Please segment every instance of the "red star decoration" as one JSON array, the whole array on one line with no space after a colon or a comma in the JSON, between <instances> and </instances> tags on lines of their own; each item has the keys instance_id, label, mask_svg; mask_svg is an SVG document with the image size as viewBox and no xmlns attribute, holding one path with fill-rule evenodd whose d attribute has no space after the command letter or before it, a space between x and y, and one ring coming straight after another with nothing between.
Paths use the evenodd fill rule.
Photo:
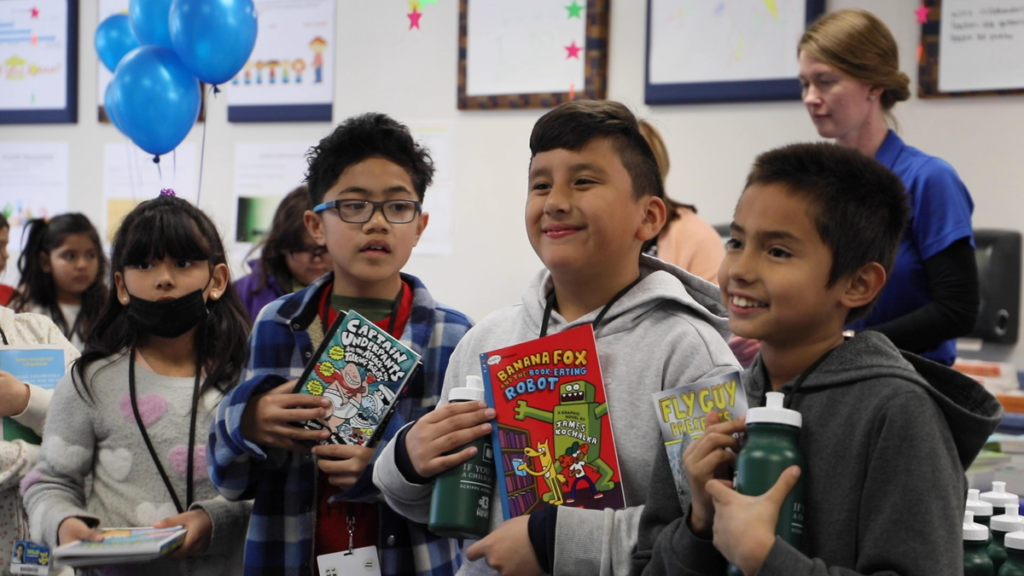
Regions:
<instances>
[{"instance_id":1,"label":"red star decoration","mask_svg":"<svg viewBox=\"0 0 1024 576\"><path fill-rule=\"evenodd\" d=\"M31 10L31 17L34 18L38 18L39 14L39 12L38 8L34 7Z\"/></svg>"},{"instance_id":2,"label":"red star decoration","mask_svg":"<svg viewBox=\"0 0 1024 576\"><path fill-rule=\"evenodd\" d=\"M409 30L416 29L420 29L420 19L423 14L415 10L407 14L410 21Z\"/></svg>"},{"instance_id":3,"label":"red star decoration","mask_svg":"<svg viewBox=\"0 0 1024 576\"><path fill-rule=\"evenodd\" d=\"M922 2L918 9L915 12L917 19L917 23L921 24L925 24L928 22L928 18L930 9Z\"/></svg>"},{"instance_id":4,"label":"red star decoration","mask_svg":"<svg viewBox=\"0 0 1024 576\"><path fill-rule=\"evenodd\" d=\"M566 46L565 48L567 51L567 59L574 58L579 59L579 54L582 48L576 45L574 39L570 46Z\"/></svg>"}]
</instances>

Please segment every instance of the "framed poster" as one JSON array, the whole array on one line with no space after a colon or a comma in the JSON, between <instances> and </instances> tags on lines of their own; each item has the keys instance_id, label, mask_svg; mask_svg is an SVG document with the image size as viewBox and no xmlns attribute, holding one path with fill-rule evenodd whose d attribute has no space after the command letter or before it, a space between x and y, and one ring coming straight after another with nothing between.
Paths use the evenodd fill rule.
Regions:
<instances>
[{"instance_id":1,"label":"framed poster","mask_svg":"<svg viewBox=\"0 0 1024 576\"><path fill-rule=\"evenodd\" d=\"M921 43L918 48L918 97L925 98L971 96L1024 95L1024 0L992 0L982 3L972 0L924 0L918 11L918 21L922 24Z\"/></svg>"},{"instance_id":2,"label":"framed poster","mask_svg":"<svg viewBox=\"0 0 1024 576\"><path fill-rule=\"evenodd\" d=\"M593 99L604 99L606 91L609 0L521 0L514 2L499 0L460 0L458 108L466 110L552 107L580 96Z\"/></svg>"},{"instance_id":3,"label":"framed poster","mask_svg":"<svg viewBox=\"0 0 1024 576\"><path fill-rule=\"evenodd\" d=\"M228 101L228 118L229 122L332 121L335 56L335 0L304 0L300 2L283 2L279 0L254 0L258 16L258 35L250 59L236 76L224 85Z\"/></svg>"},{"instance_id":4,"label":"framed poster","mask_svg":"<svg viewBox=\"0 0 1024 576\"><path fill-rule=\"evenodd\" d=\"M78 0L0 0L0 124L77 123Z\"/></svg>"},{"instance_id":5,"label":"framed poster","mask_svg":"<svg viewBox=\"0 0 1024 576\"><path fill-rule=\"evenodd\" d=\"M824 0L648 0L646 82L645 103L654 104L794 100L801 98L798 70L797 48L805 27L824 11Z\"/></svg>"}]
</instances>

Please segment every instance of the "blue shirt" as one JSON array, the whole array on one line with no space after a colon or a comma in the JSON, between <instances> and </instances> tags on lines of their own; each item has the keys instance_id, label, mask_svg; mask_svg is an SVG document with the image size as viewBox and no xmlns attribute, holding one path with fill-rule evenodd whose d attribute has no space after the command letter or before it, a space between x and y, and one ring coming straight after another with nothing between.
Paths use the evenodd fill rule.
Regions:
<instances>
[{"instance_id":1,"label":"blue shirt","mask_svg":"<svg viewBox=\"0 0 1024 576\"><path fill-rule=\"evenodd\" d=\"M923 262L941 252L960 239L968 238L973 246L971 217L973 210L973 202L968 191L954 169L946 162L905 144L891 129L874 157L899 177L905 186L910 212L910 221L900 244L893 270L874 308L868 317L848 326L854 330L876 326L903 316L932 302ZM920 355L950 366L956 357L955 340L948 340Z\"/></svg>"}]
</instances>

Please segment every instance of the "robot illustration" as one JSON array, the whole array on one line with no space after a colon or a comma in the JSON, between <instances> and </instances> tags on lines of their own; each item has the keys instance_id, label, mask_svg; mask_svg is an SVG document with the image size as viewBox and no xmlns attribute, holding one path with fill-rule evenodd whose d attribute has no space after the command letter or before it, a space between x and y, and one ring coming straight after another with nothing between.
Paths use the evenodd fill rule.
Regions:
<instances>
[{"instance_id":1,"label":"robot illustration","mask_svg":"<svg viewBox=\"0 0 1024 576\"><path fill-rule=\"evenodd\" d=\"M561 484L565 482L565 478L555 470L555 465L549 449L549 439L537 444L537 451L527 447L524 450L525 455L531 458L539 458L541 466L539 470L531 470L527 463L521 463L516 470L523 471L532 476L543 476L550 492L543 494L543 500L553 505L561 505L564 500Z\"/></svg>"}]
</instances>

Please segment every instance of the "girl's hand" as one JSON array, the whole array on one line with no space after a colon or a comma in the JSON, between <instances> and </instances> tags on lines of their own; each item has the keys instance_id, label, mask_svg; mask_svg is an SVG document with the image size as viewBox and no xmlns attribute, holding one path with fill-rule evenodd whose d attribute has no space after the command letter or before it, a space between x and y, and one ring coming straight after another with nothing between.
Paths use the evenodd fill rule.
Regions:
<instances>
[{"instance_id":1,"label":"girl's hand","mask_svg":"<svg viewBox=\"0 0 1024 576\"><path fill-rule=\"evenodd\" d=\"M104 537L101 533L89 527L82 519L75 517L70 517L62 521L58 529L58 544L62 545L78 541L92 541L99 542L103 541Z\"/></svg>"},{"instance_id":2,"label":"girl's hand","mask_svg":"<svg viewBox=\"0 0 1024 576\"><path fill-rule=\"evenodd\" d=\"M361 446L339 445L318 445L312 448L312 453L318 456L317 465L321 472L329 475L328 480L330 484L345 489L351 488L362 474L376 450Z\"/></svg>"},{"instance_id":3,"label":"girl's hand","mask_svg":"<svg viewBox=\"0 0 1024 576\"><path fill-rule=\"evenodd\" d=\"M709 536L714 520L714 506L711 497L704 488L711 479L729 479L729 466L734 463L739 446L734 434L745 430L745 417L720 423L718 412L712 412L707 415L705 431L701 437L687 447L683 454L683 462L692 494L690 521L690 527L695 535ZM730 481L725 482L731 485Z\"/></svg>"},{"instance_id":4,"label":"girl's hand","mask_svg":"<svg viewBox=\"0 0 1024 576\"><path fill-rule=\"evenodd\" d=\"M330 414L332 404L328 399L313 395L291 393L298 380L291 380L261 395L251 397L244 410L241 425L241 430L244 437L250 441L264 447L273 447L302 452L309 452L309 448L300 443L301 440L315 441L328 438L331 433L325 430L307 430L291 425L290 422L302 422L321 419Z\"/></svg>"},{"instance_id":5,"label":"girl's hand","mask_svg":"<svg viewBox=\"0 0 1024 576\"><path fill-rule=\"evenodd\" d=\"M181 558L187 556L196 556L205 552L210 542L213 526L209 515L204 509L194 509L178 515L164 519L154 524L154 528L166 528L181 525L187 530L183 544L169 557L174 558Z\"/></svg>"},{"instance_id":6,"label":"girl's hand","mask_svg":"<svg viewBox=\"0 0 1024 576\"><path fill-rule=\"evenodd\" d=\"M20 414L25 411L29 401L30 392L28 386L20 381L14 376L6 371L0 370L0 416L12 416Z\"/></svg>"}]
</instances>

